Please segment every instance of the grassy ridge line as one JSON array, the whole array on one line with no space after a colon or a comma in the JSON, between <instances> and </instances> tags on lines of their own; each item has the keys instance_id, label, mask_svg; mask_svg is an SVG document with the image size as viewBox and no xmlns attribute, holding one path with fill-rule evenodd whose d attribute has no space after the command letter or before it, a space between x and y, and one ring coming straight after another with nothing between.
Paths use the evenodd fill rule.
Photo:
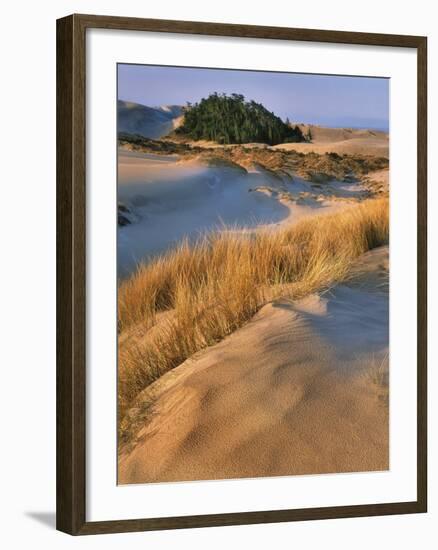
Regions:
<instances>
[{"instance_id":1,"label":"grassy ridge line","mask_svg":"<svg viewBox=\"0 0 438 550\"><path fill-rule=\"evenodd\" d=\"M119 419L121 420L139 393L166 372L174 368L198 351L219 341L243 325L267 302L280 295L295 298L326 288L346 277L353 261L368 250L388 242L389 232L388 199L371 199L334 215L308 218L293 226L271 232L259 232L251 236L227 232L212 234L192 246L185 243L175 250L139 268L132 277L120 284L118 305L119 325ZM142 338L129 338L129 334L140 328L144 335Z\"/></svg>"}]
</instances>

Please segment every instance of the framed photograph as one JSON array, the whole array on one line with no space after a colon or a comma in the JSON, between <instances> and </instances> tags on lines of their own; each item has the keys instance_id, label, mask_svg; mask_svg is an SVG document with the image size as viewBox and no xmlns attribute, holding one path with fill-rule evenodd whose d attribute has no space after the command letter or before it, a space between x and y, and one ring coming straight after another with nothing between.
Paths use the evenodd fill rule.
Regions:
<instances>
[{"instance_id":1,"label":"framed photograph","mask_svg":"<svg viewBox=\"0 0 438 550\"><path fill-rule=\"evenodd\" d=\"M425 37L83 15L73 15L57 21L57 528L73 535L426 512L427 507L426 378L426 231L427 101Z\"/></svg>"}]
</instances>

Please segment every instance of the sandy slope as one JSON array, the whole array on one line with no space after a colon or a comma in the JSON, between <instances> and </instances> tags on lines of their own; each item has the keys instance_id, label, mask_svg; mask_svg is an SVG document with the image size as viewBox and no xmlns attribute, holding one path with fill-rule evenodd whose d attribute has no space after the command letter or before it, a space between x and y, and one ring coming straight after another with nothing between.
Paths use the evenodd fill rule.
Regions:
<instances>
[{"instance_id":1,"label":"sandy slope","mask_svg":"<svg viewBox=\"0 0 438 550\"><path fill-rule=\"evenodd\" d=\"M176 105L157 107L150 107L129 101L118 100L118 132L124 132L141 135L142 136L156 139L166 135L181 124L181 107Z\"/></svg>"},{"instance_id":2,"label":"sandy slope","mask_svg":"<svg viewBox=\"0 0 438 550\"><path fill-rule=\"evenodd\" d=\"M217 345L207 349L164 376L144 392L132 414L141 427L133 444L123 449L119 461L119 483L127 483L359 471L388 469L388 417L386 375L379 369L388 351L388 248L383 247L366 254L357 264L353 279L322 296L313 295L297 303L281 300L267 305L245 326Z\"/></svg>"},{"instance_id":3,"label":"sandy slope","mask_svg":"<svg viewBox=\"0 0 438 550\"><path fill-rule=\"evenodd\" d=\"M184 238L195 239L203 233L227 226L244 227L248 230L294 222L309 214L326 214L346 206L334 200L356 198L363 190L359 183L328 182L322 187L295 177L289 181L280 179L259 167L254 167L248 172L240 168L219 165L209 166L195 161L181 162L176 155L157 155L119 150L118 172L118 200L130 209L136 219L135 223L118 229L118 272L120 277L126 276L134 270L138 262L172 248ZM281 198L280 189L297 198L295 202ZM305 198L315 193L320 196L327 195L328 200L317 200Z\"/></svg>"},{"instance_id":4,"label":"sandy slope","mask_svg":"<svg viewBox=\"0 0 438 550\"><path fill-rule=\"evenodd\" d=\"M216 230L224 225L254 227L261 224L276 223L289 215L289 209L275 198L259 193L250 193L249 189L258 185L272 183L269 175L262 175L258 173L248 174L243 170L230 169L222 167L209 167L195 162L183 163L177 162L177 157L167 157L122 151L119 155L118 171L119 175L118 200L129 207L138 216L138 222L120 229L118 236L118 264L119 276L127 275L134 269L137 263L149 256L161 253L178 244L185 237L193 239L208 231Z\"/></svg>"},{"instance_id":5,"label":"sandy slope","mask_svg":"<svg viewBox=\"0 0 438 550\"><path fill-rule=\"evenodd\" d=\"M385 132L377 130L365 129L341 128L336 128L317 125L313 125L299 124L299 126L305 135L310 128L312 139L320 143L328 143L336 141L344 141L354 139L374 138L385 141L388 139L388 134Z\"/></svg>"},{"instance_id":6,"label":"sandy slope","mask_svg":"<svg viewBox=\"0 0 438 550\"><path fill-rule=\"evenodd\" d=\"M389 158L389 137L387 133L379 131L369 130L360 130L340 128L329 128L310 125L312 136L312 143L281 144L274 147L289 150L294 150L305 153L312 152L323 154L328 152L332 152L340 154L357 154L379 156ZM309 125L301 125L303 132L306 133Z\"/></svg>"}]
</instances>

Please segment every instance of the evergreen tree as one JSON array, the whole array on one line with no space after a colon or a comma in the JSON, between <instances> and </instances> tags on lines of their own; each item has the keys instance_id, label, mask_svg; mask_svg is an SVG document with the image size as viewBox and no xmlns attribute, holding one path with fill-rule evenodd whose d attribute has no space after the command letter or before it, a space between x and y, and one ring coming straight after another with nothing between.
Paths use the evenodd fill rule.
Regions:
<instances>
[{"instance_id":1,"label":"evergreen tree","mask_svg":"<svg viewBox=\"0 0 438 550\"><path fill-rule=\"evenodd\" d=\"M288 120L286 124L262 105L253 101L246 101L243 95L235 93L229 95L215 93L193 105L187 104L184 114L184 123L176 131L197 140L203 139L216 141L223 144L256 142L267 143L272 145L284 142L297 142L306 140L298 126L292 128Z\"/></svg>"}]
</instances>

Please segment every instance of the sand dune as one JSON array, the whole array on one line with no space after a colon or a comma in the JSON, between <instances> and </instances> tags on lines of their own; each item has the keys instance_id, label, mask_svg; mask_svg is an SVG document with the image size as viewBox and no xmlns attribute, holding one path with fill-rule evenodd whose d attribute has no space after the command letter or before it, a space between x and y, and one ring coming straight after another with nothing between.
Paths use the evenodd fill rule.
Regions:
<instances>
[{"instance_id":1,"label":"sand dune","mask_svg":"<svg viewBox=\"0 0 438 550\"><path fill-rule=\"evenodd\" d=\"M348 154L356 154L377 156L389 158L389 137L387 133L381 131L338 128L329 128L313 125L299 125L305 134L310 127L312 135L312 143L295 143L281 144L274 147L286 150L293 150L304 153L313 152L321 154L327 153Z\"/></svg>"},{"instance_id":2,"label":"sand dune","mask_svg":"<svg viewBox=\"0 0 438 550\"><path fill-rule=\"evenodd\" d=\"M156 139L166 135L179 125L181 121L181 107L176 105L157 107L157 108L145 106L137 103L118 100L118 132L125 132L140 135L144 137Z\"/></svg>"},{"instance_id":3,"label":"sand dune","mask_svg":"<svg viewBox=\"0 0 438 550\"><path fill-rule=\"evenodd\" d=\"M307 153L312 152L320 154L331 153L336 153L341 155L348 154L370 155L375 156L389 158L389 145L381 140L367 139L353 139L343 141L327 143L319 143L315 141L311 143L301 143L281 144L274 147L286 150L294 150L298 152Z\"/></svg>"},{"instance_id":4,"label":"sand dune","mask_svg":"<svg viewBox=\"0 0 438 550\"><path fill-rule=\"evenodd\" d=\"M140 222L125 227L119 231L118 248L118 260L119 276L127 275L134 269L138 262L149 256L161 253L174 246L184 238L194 239L206 232L224 226L236 225L250 227L268 223L276 223L289 215L289 209L275 198L259 193L250 193L249 189L260 184L273 183L268 175L262 175L258 173L248 174L243 170L223 167L211 167L197 163L178 163L176 158L132 153L124 151L119 154L119 182L118 195L119 201L130 206L139 218Z\"/></svg>"},{"instance_id":5,"label":"sand dune","mask_svg":"<svg viewBox=\"0 0 438 550\"><path fill-rule=\"evenodd\" d=\"M382 247L366 254L356 263L350 282L339 285L324 295L312 295L298 302L279 300L264 306L250 322L220 343L201 352L164 376L143 392L130 415L139 428L135 438L121 450L119 464L119 483L138 483L166 481L380 470L389 468L387 387L388 317L388 247Z\"/></svg>"},{"instance_id":6,"label":"sand dune","mask_svg":"<svg viewBox=\"0 0 438 550\"><path fill-rule=\"evenodd\" d=\"M352 200L361 198L366 190L360 182L347 182L329 181L322 185L307 181L297 176L281 178L274 173L256 165L246 170L236 165L220 163L212 165L195 160L181 161L178 155L157 155L120 149L118 165L118 201L128 207L137 221L120 229L118 236L118 268L119 278L131 274L139 262L170 249L184 238L194 240L203 233L225 227L242 228L246 231L294 223L308 215L322 215L332 213L346 206L341 200Z\"/></svg>"},{"instance_id":7,"label":"sand dune","mask_svg":"<svg viewBox=\"0 0 438 550\"><path fill-rule=\"evenodd\" d=\"M389 158L389 134L383 131L362 129L336 128L332 128L314 125L297 124L306 136L309 127L312 134L312 138L311 142L292 143L285 143L272 146L262 143L244 143L245 148L260 148L290 150L305 153L314 152L320 154L331 153L355 155L367 155L379 157ZM233 145L222 145L212 141L202 140L193 141L178 135L177 139L197 147L215 149L213 148L233 147ZM182 117L175 124L180 125ZM172 140L176 137L172 135Z\"/></svg>"},{"instance_id":8,"label":"sand dune","mask_svg":"<svg viewBox=\"0 0 438 550\"><path fill-rule=\"evenodd\" d=\"M299 126L305 135L310 128L313 140L319 143L328 142L326 143L344 141L355 139L367 139L372 138L379 140L386 141L388 138L388 133L379 130L346 128L338 128L307 124L299 124Z\"/></svg>"}]
</instances>

